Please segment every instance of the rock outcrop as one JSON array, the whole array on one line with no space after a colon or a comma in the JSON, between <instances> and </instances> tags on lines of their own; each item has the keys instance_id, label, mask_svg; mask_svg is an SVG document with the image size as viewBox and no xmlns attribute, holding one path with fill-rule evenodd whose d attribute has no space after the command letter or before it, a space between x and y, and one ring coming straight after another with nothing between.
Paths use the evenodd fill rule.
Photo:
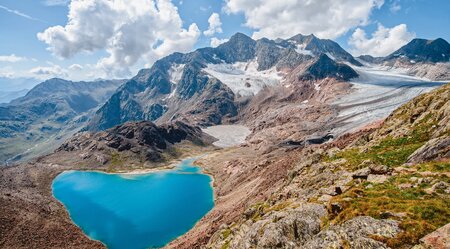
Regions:
<instances>
[{"instance_id":1,"label":"rock outcrop","mask_svg":"<svg viewBox=\"0 0 450 249\"><path fill-rule=\"evenodd\" d=\"M206 146L211 144L215 139L202 132L200 128L191 126L181 122L177 122L158 126L151 122L147 121L129 122L102 132L94 133L87 132L79 133L56 149L56 153L64 151L79 155L79 161L84 161L95 160L99 163L104 164L108 163L112 160L116 160L120 153L132 158L138 158L143 162L149 163L156 162L164 162L171 153L174 158L176 154L175 144L186 141L199 146ZM125 157L121 156L122 160Z\"/></svg>"}]
</instances>

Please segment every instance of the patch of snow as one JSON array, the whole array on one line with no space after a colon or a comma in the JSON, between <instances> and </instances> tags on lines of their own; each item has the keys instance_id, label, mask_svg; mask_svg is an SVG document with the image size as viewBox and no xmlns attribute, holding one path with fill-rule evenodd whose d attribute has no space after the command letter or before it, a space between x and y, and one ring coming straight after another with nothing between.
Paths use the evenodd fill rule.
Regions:
<instances>
[{"instance_id":1,"label":"patch of snow","mask_svg":"<svg viewBox=\"0 0 450 249\"><path fill-rule=\"evenodd\" d=\"M280 73L274 68L263 71L257 71L258 65L256 59L253 60L248 62L239 62L232 64L208 64L207 68L203 69L205 72L218 79L226 85L236 94L243 96L251 96L255 95L265 87L277 85L282 79L281 73Z\"/></svg>"},{"instance_id":2,"label":"patch of snow","mask_svg":"<svg viewBox=\"0 0 450 249\"><path fill-rule=\"evenodd\" d=\"M314 83L314 87L316 91L320 91L321 89L320 84Z\"/></svg>"},{"instance_id":3,"label":"patch of snow","mask_svg":"<svg viewBox=\"0 0 450 249\"><path fill-rule=\"evenodd\" d=\"M224 60L219 58L217 55L218 54L213 54L213 59L215 60L222 61L224 64Z\"/></svg>"},{"instance_id":4,"label":"patch of snow","mask_svg":"<svg viewBox=\"0 0 450 249\"><path fill-rule=\"evenodd\" d=\"M314 53L313 55L312 51L306 49L307 44L296 44L296 48L295 51L299 54L307 55L312 56L314 57Z\"/></svg>"},{"instance_id":5,"label":"patch of snow","mask_svg":"<svg viewBox=\"0 0 450 249\"><path fill-rule=\"evenodd\" d=\"M326 54L330 59L335 60L337 59L330 53L328 51Z\"/></svg>"},{"instance_id":6,"label":"patch of snow","mask_svg":"<svg viewBox=\"0 0 450 249\"><path fill-rule=\"evenodd\" d=\"M170 68L168 72L170 77L170 82L174 84L176 84L181 80L183 73L183 69L184 71L185 64L173 64L171 68Z\"/></svg>"},{"instance_id":7,"label":"patch of snow","mask_svg":"<svg viewBox=\"0 0 450 249\"><path fill-rule=\"evenodd\" d=\"M309 101L310 100L305 100L301 103L303 104L307 104Z\"/></svg>"},{"instance_id":8,"label":"patch of snow","mask_svg":"<svg viewBox=\"0 0 450 249\"><path fill-rule=\"evenodd\" d=\"M247 127L240 125L219 125L217 126L212 126L202 130L206 133L218 139L218 141L214 142L213 145L224 148L229 147L235 146L241 144L245 141L246 137L252 133Z\"/></svg>"}]
</instances>

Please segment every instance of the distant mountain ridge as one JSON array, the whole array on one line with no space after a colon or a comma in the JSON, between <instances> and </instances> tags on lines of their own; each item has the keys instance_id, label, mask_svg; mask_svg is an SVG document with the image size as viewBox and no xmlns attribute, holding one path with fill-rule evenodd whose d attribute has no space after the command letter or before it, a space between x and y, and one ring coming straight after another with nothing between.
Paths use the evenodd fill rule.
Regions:
<instances>
[{"instance_id":1,"label":"distant mountain ridge","mask_svg":"<svg viewBox=\"0 0 450 249\"><path fill-rule=\"evenodd\" d=\"M442 38L439 38L434 40L418 39L414 39L410 42L401 48L385 58L385 60L388 60L400 57L405 57L411 60L418 62L423 62L423 61L436 63L439 62L450 62L450 44Z\"/></svg>"},{"instance_id":2,"label":"distant mountain ridge","mask_svg":"<svg viewBox=\"0 0 450 249\"><path fill-rule=\"evenodd\" d=\"M24 96L28 93L29 89L22 89L24 90L10 91L0 91L0 104L4 104L8 103L13 100Z\"/></svg>"},{"instance_id":3,"label":"distant mountain ridge","mask_svg":"<svg viewBox=\"0 0 450 249\"><path fill-rule=\"evenodd\" d=\"M90 82L75 82L54 78L38 84L24 96L14 100L7 104L0 106L0 150L0 160L3 161L14 158L19 159L27 155L22 155L23 152L33 148L33 146L42 143L49 143L45 146L40 146L39 150L50 151L63 142L63 137L71 136L74 132L78 131L89 118L92 111L106 101L124 81L122 80L110 80Z\"/></svg>"},{"instance_id":4,"label":"distant mountain ridge","mask_svg":"<svg viewBox=\"0 0 450 249\"><path fill-rule=\"evenodd\" d=\"M442 38L439 38L434 40L420 39L414 39L396 51L385 57L373 57L369 55L362 55L357 58L363 62L394 68L393 69L403 70L410 75L433 80L445 81L450 80L450 44Z\"/></svg>"}]
</instances>

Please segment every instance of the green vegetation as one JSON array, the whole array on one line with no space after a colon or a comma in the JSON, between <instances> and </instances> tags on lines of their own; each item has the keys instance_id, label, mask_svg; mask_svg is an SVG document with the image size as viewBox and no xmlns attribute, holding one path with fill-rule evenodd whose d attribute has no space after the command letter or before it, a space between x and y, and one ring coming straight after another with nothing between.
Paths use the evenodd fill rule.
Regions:
<instances>
[{"instance_id":1,"label":"green vegetation","mask_svg":"<svg viewBox=\"0 0 450 249\"><path fill-rule=\"evenodd\" d=\"M415 168L417 168L419 172L429 171L434 172L450 172L450 162L446 161L442 161L444 162L428 162L416 165L415 164Z\"/></svg>"},{"instance_id":2,"label":"green vegetation","mask_svg":"<svg viewBox=\"0 0 450 249\"><path fill-rule=\"evenodd\" d=\"M221 247L221 249L228 249L230 245L230 241L228 239Z\"/></svg>"},{"instance_id":3,"label":"green vegetation","mask_svg":"<svg viewBox=\"0 0 450 249\"><path fill-rule=\"evenodd\" d=\"M357 148L348 149L338 153L331 158L325 159L328 161L334 161L343 158L347 161L345 165L349 170L356 170L360 168L363 161L368 160L372 161L374 163L385 165L391 167L399 166L405 163L410 155L430 140L431 135L436 126L437 120L433 118L431 114L430 114L425 117L412 128L408 135L404 135L400 137L395 137L389 136L382 138L379 142L363 151Z\"/></svg>"},{"instance_id":4,"label":"green vegetation","mask_svg":"<svg viewBox=\"0 0 450 249\"><path fill-rule=\"evenodd\" d=\"M229 228L222 230L222 237L224 240L228 238L229 237L231 233L231 229Z\"/></svg>"},{"instance_id":5,"label":"green vegetation","mask_svg":"<svg viewBox=\"0 0 450 249\"><path fill-rule=\"evenodd\" d=\"M365 215L380 219L387 218L399 220L402 231L398 236L390 239L377 237L376 239L385 242L389 247L398 248L404 245L418 243L420 238L440 227L450 222L450 196L442 191L429 191L433 183L441 181L449 184L450 180L447 175L438 173L445 173L450 171L450 165L449 160L428 162L408 167L418 173L407 173L393 176L383 184L375 184L352 182L353 187L342 195L333 198L331 202L339 202L342 206L342 212L329 218L331 223L341 223L358 216ZM396 135L388 130L387 135L379 136L371 141L371 145L362 150L358 148L347 149L326 160L333 161L340 159L345 159L343 166L349 170L356 170L366 166L363 162L369 160L374 163L394 167L400 166L407 162L408 157L430 140L437 126L439 117L433 113L429 113L418 121L412 120L414 110L419 113L420 108L430 105L430 100L422 97L415 108L410 108L406 106L394 113L391 119L401 123L405 133ZM420 173L427 171L435 174L424 178ZM439 102L435 110L442 106Z\"/></svg>"},{"instance_id":6,"label":"green vegetation","mask_svg":"<svg viewBox=\"0 0 450 249\"><path fill-rule=\"evenodd\" d=\"M111 158L110 163L108 166L107 172L116 172L118 168L119 168L123 167L124 161L119 153L115 152L111 154Z\"/></svg>"},{"instance_id":7,"label":"green vegetation","mask_svg":"<svg viewBox=\"0 0 450 249\"><path fill-rule=\"evenodd\" d=\"M334 198L332 202L339 202L343 207L343 211L334 217L331 218L333 223L340 223L360 215L367 215L376 218L390 218L399 220L402 231L396 238L391 239L377 238L381 240L391 247L397 248L405 244L418 243L419 239L436 229L450 222L450 200L448 194L440 193L428 193L424 190L431 187L431 182L423 182L415 186L410 177L414 177L421 178L420 174L409 174L392 177L389 181L382 184L377 184L369 188L367 187L368 183L362 184L357 184L351 189L342 195ZM432 179L435 181L450 182L447 176L443 175ZM400 189L401 184L411 184L411 187ZM396 213L400 215L390 216Z\"/></svg>"}]
</instances>

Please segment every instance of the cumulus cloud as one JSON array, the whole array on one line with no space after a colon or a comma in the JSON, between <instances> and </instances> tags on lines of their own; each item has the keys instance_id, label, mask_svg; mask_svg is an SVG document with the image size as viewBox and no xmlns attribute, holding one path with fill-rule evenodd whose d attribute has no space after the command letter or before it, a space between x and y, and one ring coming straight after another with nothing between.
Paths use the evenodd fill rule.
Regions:
<instances>
[{"instance_id":1,"label":"cumulus cloud","mask_svg":"<svg viewBox=\"0 0 450 249\"><path fill-rule=\"evenodd\" d=\"M69 58L81 52L93 52L99 50L106 50L109 56L100 60L96 66L103 70L109 77L121 77L130 75L130 67L143 58L150 63L161 57L176 51L183 52L191 50L198 39L200 32L196 24L191 24L188 29L183 28L183 23L176 8L170 0L72 0L69 6L68 23L64 26L53 26L38 34L38 39L48 44L51 51L58 57Z\"/></svg>"},{"instance_id":2,"label":"cumulus cloud","mask_svg":"<svg viewBox=\"0 0 450 249\"><path fill-rule=\"evenodd\" d=\"M58 65L53 65L45 67L41 66L33 68L29 72L37 77L41 78L60 77L66 77L68 76L67 71Z\"/></svg>"},{"instance_id":3,"label":"cumulus cloud","mask_svg":"<svg viewBox=\"0 0 450 249\"><path fill-rule=\"evenodd\" d=\"M222 33L223 31L221 25L222 27L222 21L221 23L220 17L218 13L214 13L209 17L208 21L209 25L208 30L204 31L204 35L208 36L212 36L217 33Z\"/></svg>"},{"instance_id":4,"label":"cumulus cloud","mask_svg":"<svg viewBox=\"0 0 450 249\"><path fill-rule=\"evenodd\" d=\"M415 37L414 33L408 31L406 24L401 24L391 28L387 28L380 24L378 24L378 29L368 39L366 32L358 27L350 38L349 41L349 45L352 46L352 53L356 55L367 54L374 56L385 56L390 54L398 49L410 41Z\"/></svg>"},{"instance_id":5,"label":"cumulus cloud","mask_svg":"<svg viewBox=\"0 0 450 249\"><path fill-rule=\"evenodd\" d=\"M79 64L71 64L73 65L69 66L69 70L78 71L82 70L83 68L84 67Z\"/></svg>"},{"instance_id":6,"label":"cumulus cloud","mask_svg":"<svg viewBox=\"0 0 450 249\"><path fill-rule=\"evenodd\" d=\"M210 43L211 47L216 47L228 41L230 39L219 39L216 37L212 37Z\"/></svg>"},{"instance_id":7,"label":"cumulus cloud","mask_svg":"<svg viewBox=\"0 0 450 249\"><path fill-rule=\"evenodd\" d=\"M306 34L313 33L322 38L334 39L344 34L349 30L358 26L367 24L371 13L374 8L379 8L384 4L384 0L323 0L319 1L303 0L287 0L283 1L277 0L225 0L225 11L228 13L244 13L246 20L245 25L256 30L253 35L254 38L268 37L273 39L278 38L287 38L295 35L299 33Z\"/></svg>"},{"instance_id":8,"label":"cumulus cloud","mask_svg":"<svg viewBox=\"0 0 450 249\"><path fill-rule=\"evenodd\" d=\"M14 55L16 54L13 54L9 55L0 55L0 62L6 62L13 63L25 60L27 59L25 57L21 57Z\"/></svg>"}]
</instances>

